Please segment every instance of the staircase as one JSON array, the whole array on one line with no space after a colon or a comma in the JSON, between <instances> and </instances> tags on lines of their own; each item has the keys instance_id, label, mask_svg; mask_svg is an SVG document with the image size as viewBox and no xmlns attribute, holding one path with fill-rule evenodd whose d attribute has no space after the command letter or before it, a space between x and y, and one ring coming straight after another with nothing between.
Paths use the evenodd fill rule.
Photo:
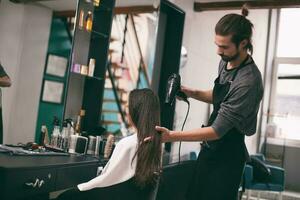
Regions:
<instances>
[{"instance_id":1,"label":"staircase","mask_svg":"<svg viewBox=\"0 0 300 200\"><path fill-rule=\"evenodd\" d=\"M148 67L145 61L146 54L145 56L142 50L146 48L148 36L144 33L147 31L143 25L147 24L149 19L144 14L136 15L130 14L126 15L122 14L114 17L112 28L112 36L109 53L109 62L107 70L103 102L101 120L102 126L106 128L108 132L116 134L120 133L123 137L127 135L126 131L128 127L127 117L125 112L129 93L132 90L136 88L144 88L150 86Z\"/></svg>"}]
</instances>

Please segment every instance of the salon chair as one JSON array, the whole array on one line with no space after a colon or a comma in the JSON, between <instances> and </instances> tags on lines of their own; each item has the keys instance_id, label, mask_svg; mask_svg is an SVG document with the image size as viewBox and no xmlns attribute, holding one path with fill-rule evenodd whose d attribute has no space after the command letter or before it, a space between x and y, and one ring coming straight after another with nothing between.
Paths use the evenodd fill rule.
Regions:
<instances>
[{"instance_id":1,"label":"salon chair","mask_svg":"<svg viewBox=\"0 0 300 200\"><path fill-rule=\"evenodd\" d=\"M249 200L251 196L251 191L254 190L258 192L257 199L260 199L260 192L263 191L271 191L278 192L278 194L279 200L282 200L282 192L284 191L285 181L285 170L282 168L275 166L266 164L265 162L265 158L262 154L258 154L256 155L252 155L251 158L253 158L257 159L261 161L259 165L250 165L250 163L246 164L244 173L243 178L243 191L248 190L247 193L247 200ZM262 178L257 176L256 170L258 170L262 173L258 173L261 174L265 173L267 177L262 180Z\"/></svg>"},{"instance_id":2,"label":"salon chair","mask_svg":"<svg viewBox=\"0 0 300 200\"><path fill-rule=\"evenodd\" d=\"M164 166L162 175L160 179L160 183L158 189L157 195L156 196L156 200L167 200L165 199L180 200L185 199L185 195L187 191L188 187L189 184L193 175L194 169L196 165L196 160L190 160L186 161L183 161L179 163L175 163Z\"/></svg>"}]
</instances>

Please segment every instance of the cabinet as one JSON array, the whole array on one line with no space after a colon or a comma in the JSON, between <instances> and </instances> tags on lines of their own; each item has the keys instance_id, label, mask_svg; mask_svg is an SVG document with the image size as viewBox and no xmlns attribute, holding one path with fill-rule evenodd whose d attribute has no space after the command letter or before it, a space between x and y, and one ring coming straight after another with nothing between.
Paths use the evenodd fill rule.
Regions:
<instances>
[{"instance_id":1,"label":"cabinet","mask_svg":"<svg viewBox=\"0 0 300 200\"><path fill-rule=\"evenodd\" d=\"M97 169L100 163L99 159L89 156L80 156L76 155L64 156L24 156L12 155L4 153L0 153L0 200L33 199L45 199L49 192L52 192L65 189L76 186L77 184L85 182L95 177L97 173Z\"/></svg>"},{"instance_id":2,"label":"cabinet","mask_svg":"<svg viewBox=\"0 0 300 200\"><path fill-rule=\"evenodd\" d=\"M115 4L115 0L101 0L99 6L94 5L96 0L78 0L74 33L70 62L68 81L68 86L66 94L66 99L64 111L64 117L66 118L70 117L75 118L81 108L85 110L85 115L82 122L82 130L87 132L89 134L94 134L96 128L100 123L100 118L101 112L106 70L108 61L108 52L110 40L110 36L113 17L113 11ZM84 75L89 73L86 67L90 64L90 59L94 59L95 63L94 72L90 75Z\"/></svg>"}]
</instances>

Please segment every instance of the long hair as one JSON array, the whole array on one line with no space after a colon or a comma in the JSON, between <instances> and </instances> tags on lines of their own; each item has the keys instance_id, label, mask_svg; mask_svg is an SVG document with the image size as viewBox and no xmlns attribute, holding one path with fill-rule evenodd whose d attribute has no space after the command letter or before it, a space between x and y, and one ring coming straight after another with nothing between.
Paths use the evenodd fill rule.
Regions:
<instances>
[{"instance_id":1,"label":"long hair","mask_svg":"<svg viewBox=\"0 0 300 200\"><path fill-rule=\"evenodd\" d=\"M253 52L252 37L252 31L253 25L250 20L246 18L249 12L246 6L245 4L242 9L242 15L236 14L228 14L222 17L218 22L215 27L215 33L218 35L225 36L232 35L231 41L238 47L238 46L242 40L247 39L249 43L244 47L250 52L251 56Z\"/></svg>"},{"instance_id":2,"label":"long hair","mask_svg":"<svg viewBox=\"0 0 300 200\"><path fill-rule=\"evenodd\" d=\"M129 114L133 123L137 130L138 146L136 154L133 159L137 158L137 162L135 176L135 183L142 188L150 185L154 185L158 177L158 175L161 169L161 155L162 151L161 136L155 129L155 125L160 125L160 104L157 96L149 89L136 89L131 91L129 95ZM150 136L152 139L145 142L144 139Z\"/></svg>"}]
</instances>

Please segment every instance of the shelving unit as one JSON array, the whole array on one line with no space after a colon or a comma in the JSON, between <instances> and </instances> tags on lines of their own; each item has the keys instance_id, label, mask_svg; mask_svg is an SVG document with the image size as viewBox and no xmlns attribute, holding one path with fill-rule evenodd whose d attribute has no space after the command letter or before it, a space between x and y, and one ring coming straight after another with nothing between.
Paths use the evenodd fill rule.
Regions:
<instances>
[{"instance_id":1,"label":"shelving unit","mask_svg":"<svg viewBox=\"0 0 300 200\"><path fill-rule=\"evenodd\" d=\"M115 0L101 0L99 6L95 7L93 4L93 0L79 0L77 5L75 26L73 42L70 61L70 70L68 74L68 88L66 94L66 98L64 113L64 118L75 118L81 109L85 110L85 115L82 122L82 131L85 131L89 134L95 134L96 127L100 125L100 117L102 105L105 78L105 74L107 67L111 29L113 17L113 11L115 4ZM95 66L93 76L89 76L84 74L80 74L80 71L74 69L75 64L82 66L83 65L89 66L90 59L95 59ZM87 17L88 12L92 12L92 30L88 30L86 27ZM83 24L80 28L79 23ZM84 13L83 17L79 16Z\"/></svg>"}]
</instances>

